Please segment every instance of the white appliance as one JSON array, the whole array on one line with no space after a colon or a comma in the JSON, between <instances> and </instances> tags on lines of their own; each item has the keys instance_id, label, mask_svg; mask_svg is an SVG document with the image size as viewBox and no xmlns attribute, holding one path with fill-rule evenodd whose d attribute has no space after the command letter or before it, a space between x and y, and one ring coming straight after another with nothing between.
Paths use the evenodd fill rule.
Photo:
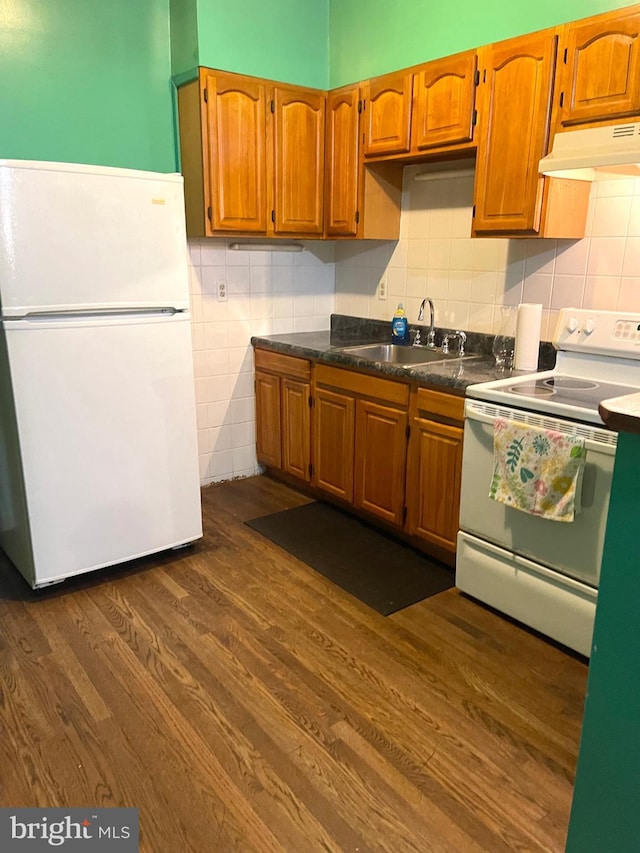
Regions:
<instances>
[{"instance_id":1,"label":"white appliance","mask_svg":"<svg viewBox=\"0 0 640 853\"><path fill-rule=\"evenodd\" d=\"M75 575L192 542L202 535L182 176L60 163L0 160L0 546L34 589Z\"/></svg>"},{"instance_id":2,"label":"white appliance","mask_svg":"<svg viewBox=\"0 0 640 853\"><path fill-rule=\"evenodd\" d=\"M555 134L551 152L539 161L539 173L553 177L592 181L640 175L640 123L636 122L560 132Z\"/></svg>"},{"instance_id":3,"label":"white appliance","mask_svg":"<svg viewBox=\"0 0 640 853\"><path fill-rule=\"evenodd\" d=\"M640 390L640 314L562 309L553 341L558 351L555 369L469 386L466 392L460 518L456 564L456 584L461 590L588 657L590 651L617 435L605 427L597 410L600 401ZM488 498L493 470L493 424L498 417L584 437L587 451L580 496L581 510L570 524L529 515Z\"/></svg>"}]
</instances>

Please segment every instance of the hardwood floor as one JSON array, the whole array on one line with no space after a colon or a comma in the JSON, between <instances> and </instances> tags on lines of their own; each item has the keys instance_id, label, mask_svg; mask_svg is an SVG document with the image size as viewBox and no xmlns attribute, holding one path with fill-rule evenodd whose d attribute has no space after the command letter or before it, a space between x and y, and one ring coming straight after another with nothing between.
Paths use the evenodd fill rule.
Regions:
<instances>
[{"instance_id":1,"label":"hardwood floor","mask_svg":"<svg viewBox=\"0 0 640 853\"><path fill-rule=\"evenodd\" d=\"M560 851L564 849L587 676L586 663L451 589L386 618L378 615L244 525L245 520L305 502L309 499L266 477L217 484L202 491L206 537L193 548L71 581L44 592L32 593L6 560L0 568L0 806L134 806L140 810L141 852L225 851L361 851L470 853L474 851Z\"/></svg>"}]
</instances>

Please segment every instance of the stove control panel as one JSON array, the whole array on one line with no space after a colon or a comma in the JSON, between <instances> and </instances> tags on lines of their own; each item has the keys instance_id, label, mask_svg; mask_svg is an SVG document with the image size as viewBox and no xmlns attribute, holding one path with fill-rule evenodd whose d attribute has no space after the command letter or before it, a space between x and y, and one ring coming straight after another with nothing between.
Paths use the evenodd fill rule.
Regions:
<instances>
[{"instance_id":1,"label":"stove control panel","mask_svg":"<svg viewBox=\"0 0 640 853\"><path fill-rule=\"evenodd\" d=\"M616 321L614 328L614 338L624 340L640 340L640 324L637 320L627 321L620 319Z\"/></svg>"},{"instance_id":2,"label":"stove control panel","mask_svg":"<svg viewBox=\"0 0 640 853\"><path fill-rule=\"evenodd\" d=\"M552 343L560 350L591 353L629 358L640 359L640 312L636 314L632 313L567 308L561 310Z\"/></svg>"}]
</instances>

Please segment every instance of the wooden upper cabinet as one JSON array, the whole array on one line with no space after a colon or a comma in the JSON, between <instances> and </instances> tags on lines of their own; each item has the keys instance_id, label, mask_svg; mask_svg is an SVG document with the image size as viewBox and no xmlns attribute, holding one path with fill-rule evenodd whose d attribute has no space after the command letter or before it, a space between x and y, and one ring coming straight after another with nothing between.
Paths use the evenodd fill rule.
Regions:
<instances>
[{"instance_id":1,"label":"wooden upper cabinet","mask_svg":"<svg viewBox=\"0 0 640 853\"><path fill-rule=\"evenodd\" d=\"M560 55L562 59L559 70L559 99L557 128L567 128L593 122L610 122L640 114L640 7L636 6L627 15L623 9L587 18L564 26Z\"/></svg>"},{"instance_id":2,"label":"wooden upper cabinet","mask_svg":"<svg viewBox=\"0 0 640 853\"><path fill-rule=\"evenodd\" d=\"M204 118L206 122L206 193L211 211L211 229L218 231L238 231L264 233L267 227L266 164L265 148L266 134L266 89L264 83L255 78L201 71L201 83L207 94L204 106Z\"/></svg>"},{"instance_id":3,"label":"wooden upper cabinet","mask_svg":"<svg viewBox=\"0 0 640 853\"><path fill-rule=\"evenodd\" d=\"M439 147L470 142L473 138L473 126L476 85L477 53L473 50L427 63L414 73L413 112L411 122L411 150L426 151Z\"/></svg>"},{"instance_id":4,"label":"wooden upper cabinet","mask_svg":"<svg viewBox=\"0 0 640 853\"><path fill-rule=\"evenodd\" d=\"M363 83L363 153L365 158L415 156L438 152L452 146L468 147L472 144L476 85L477 53L473 50L426 63L411 70L385 75Z\"/></svg>"},{"instance_id":5,"label":"wooden upper cabinet","mask_svg":"<svg viewBox=\"0 0 640 853\"><path fill-rule=\"evenodd\" d=\"M388 240L398 240L399 234L402 187L402 163L381 161L363 164L359 155L363 96L361 87L356 85L330 91L327 96L325 162L325 234L329 237L339 237Z\"/></svg>"},{"instance_id":6,"label":"wooden upper cabinet","mask_svg":"<svg viewBox=\"0 0 640 853\"><path fill-rule=\"evenodd\" d=\"M229 234L275 236L323 236L325 91L276 84L268 80L201 68L197 79L178 87L178 99L181 166L185 184L185 201L188 237L201 237Z\"/></svg>"},{"instance_id":7,"label":"wooden upper cabinet","mask_svg":"<svg viewBox=\"0 0 640 853\"><path fill-rule=\"evenodd\" d=\"M321 235L323 231L324 152L326 94L320 91L275 85L273 91L274 149L274 230L276 234L308 234Z\"/></svg>"},{"instance_id":8,"label":"wooden upper cabinet","mask_svg":"<svg viewBox=\"0 0 640 853\"><path fill-rule=\"evenodd\" d=\"M557 44L557 31L546 31L512 39L489 46L482 51L481 58L478 113L478 148L476 164L474 233L502 231L534 234L539 232L542 208L543 177L538 174L538 161L547 153Z\"/></svg>"},{"instance_id":9,"label":"wooden upper cabinet","mask_svg":"<svg viewBox=\"0 0 640 853\"><path fill-rule=\"evenodd\" d=\"M409 72L401 72L384 75L367 81L363 84L363 102L364 128L363 153L366 157L404 153L410 150L410 133L413 73Z\"/></svg>"},{"instance_id":10,"label":"wooden upper cabinet","mask_svg":"<svg viewBox=\"0 0 640 853\"><path fill-rule=\"evenodd\" d=\"M328 93L326 111L325 178L326 185L325 201L326 235L356 236L358 228L359 186L359 136L361 100L360 89L357 85L334 90Z\"/></svg>"}]
</instances>

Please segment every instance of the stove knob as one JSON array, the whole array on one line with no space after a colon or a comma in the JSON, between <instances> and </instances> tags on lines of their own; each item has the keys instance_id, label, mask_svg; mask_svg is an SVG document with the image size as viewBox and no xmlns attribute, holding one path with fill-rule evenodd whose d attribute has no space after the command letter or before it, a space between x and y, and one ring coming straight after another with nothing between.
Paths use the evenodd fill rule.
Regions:
<instances>
[{"instance_id":1,"label":"stove knob","mask_svg":"<svg viewBox=\"0 0 640 853\"><path fill-rule=\"evenodd\" d=\"M578 323L576 318L571 316L567 322L567 330L570 334L571 333L575 332L578 326Z\"/></svg>"},{"instance_id":2,"label":"stove knob","mask_svg":"<svg viewBox=\"0 0 640 853\"><path fill-rule=\"evenodd\" d=\"M595 320L591 319L590 319L588 320L587 320L584 326L584 330L585 334L589 335L590 334L594 331L596 325Z\"/></svg>"}]
</instances>

